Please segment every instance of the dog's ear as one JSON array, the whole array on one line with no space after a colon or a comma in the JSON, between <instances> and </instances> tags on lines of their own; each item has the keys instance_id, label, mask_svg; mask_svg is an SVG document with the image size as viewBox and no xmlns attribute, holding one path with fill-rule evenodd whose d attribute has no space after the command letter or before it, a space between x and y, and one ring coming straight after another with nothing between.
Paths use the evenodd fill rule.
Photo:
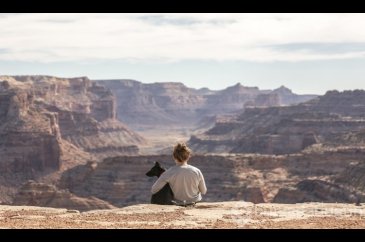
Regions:
<instances>
[{"instance_id":1,"label":"dog's ear","mask_svg":"<svg viewBox=\"0 0 365 242\"><path fill-rule=\"evenodd\" d=\"M157 166L161 167L160 163L157 161L155 162L155 166Z\"/></svg>"}]
</instances>

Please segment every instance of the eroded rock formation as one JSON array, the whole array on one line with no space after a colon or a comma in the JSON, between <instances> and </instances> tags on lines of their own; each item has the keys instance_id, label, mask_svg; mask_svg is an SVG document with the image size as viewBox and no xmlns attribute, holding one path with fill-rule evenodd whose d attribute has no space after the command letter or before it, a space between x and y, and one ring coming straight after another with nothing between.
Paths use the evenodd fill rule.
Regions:
<instances>
[{"instance_id":1,"label":"eroded rock formation","mask_svg":"<svg viewBox=\"0 0 365 242\"><path fill-rule=\"evenodd\" d=\"M250 153L281 154L297 153L315 144L321 144L329 146L348 145L359 145L362 140L361 134L365 131L365 116L363 100L365 99L365 91L354 90L356 91L337 92L335 91L329 92L325 95L311 101L297 105L284 107L248 108L241 114L222 121L218 121L215 126L203 134L191 137L190 143L194 150L199 153L212 152Z\"/></svg>"},{"instance_id":2,"label":"eroded rock formation","mask_svg":"<svg viewBox=\"0 0 365 242\"><path fill-rule=\"evenodd\" d=\"M99 199L94 197L82 198L84 197L78 197L71 193L65 190L58 190L55 186L43 183L38 183L34 181L27 181L19 190L14 200L13 205L24 205L46 207L60 208L75 209L81 211L93 210L98 209L111 209L115 207L105 201Z\"/></svg>"},{"instance_id":3,"label":"eroded rock formation","mask_svg":"<svg viewBox=\"0 0 365 242\"><path fill-rule=\"evenodd\" d=\"M144 138L116 119L116 101L110 90L91 81L87 77L75 78L59 78L47 76L0 76L0 172L2 176L0 180L0 187L1 201L9 202L20 184L29 179L40 179L45 176L50 180L55 181L51 174L58 176L61 171L72 166L84 163L88 160L95 160L105 157L119 155L135 155L139 153L139 145L146 142Z\"/></svg>"},{"instance_id":4,"label":"eroded rock formation","mask_svg":"<svg viewBox=\"0 0 365 242\"><path fill-rule=\"evenodd\" d=\"M362 196L355 182L346 186L336 179L351 176L350 168L354 161L360 164L364 164L363 160L365 149L358 151L350 149L335 149L326 151L277 156L268 155L236 154L223 156L219 155L194 155L189 163L201 169L206 181L208 192L204 197L204 201L219 201L242 200L255 203L270 202L281 202L290 203L311 201L334 202L343 202L354 203L359 198L364 201L365 196ZM157 160L167 168L175 164L167 154L160 156L116 157L106 159L99 163L93 162L75 167L63 173L59 186L63 189L67 189L79 196L87 197L93 196L106 201L116 206L138 203L150 203L150 190L155 179L146 177L145 174Z\"/></svg>"},{"instance_id":5,"label":"eroded rock formation","mask_svg":"<svg viewBox=\"0 0 365 242\"><path fill-rule=\"evenodd\" d=\"M62 152L61 143L61 135L58 124L58 117L57 113L50 112L38 108L34 103L34 95L31 91L23 90L8 89L0 91L0 155L2 158L0 164L0 170L3 172L17 172L28 171L32 169L39 170L43 170L47 168L59 169L61 165L60 156Z\"/></svg>"},{"instance_id":6,"label":"eroded rock formation","mask_svg":"<svg viewBox=\"0 0 365 242\"><path fill-rule=\"evenodd\" d=\"M20 132L21 137L25 133L33 130L35 134L40 132L36 130L37 125L44 129L50 129L49 133L59 140L61 139L66 140L85 151L106 156L112 154L116 155L121 154L138 154L138 145L145 142L144 138L131 130L125 125L116 119L116 103L115 98L110 90L91 81L87 77L75 78L60 78L45 76L1 76L0 79L4 80L2 87L1 103L2 107L0 115L1 122L5 127L13 124L17 120L29 118L23 122L27 126L22 129L18 126L10 130L8 126L5 132L8 134L11 132ZM40 139L34 138L35 142L39 142ZM52 151L51 145L48 150ZM39 117L37 120L33 116ZM46 152L36 152L41 154ZM24 136L23 140L27 140ZM55 146L53 141L52 146Z\"/></svg>"},{"instance_id":7,"label":"eroded rock formation","mask_svg":"<svg viewBox=\"0 0 365 242\"><path fill-rule=\"evenodd\" d=\"M241 111L246 106L274 106L295 104L312 99L316 95L298 95L294 94L288 89L284 87L273 90L261 90L256 87L248 87L244 86L239 83L223 90L215 91L205 88L199 89L189 88L181 83L160 83L144 84L140 82L132 80L101 80L96 82L110 88L114 93L117 98L118 105L117 112L119 118L130 126L137 129L147 129L152 127L158 129L169 127L180 126L187 128L195 128L202 125L202 119L219 115L229 114L233 112Z\"/></svg>"}]
</instances>

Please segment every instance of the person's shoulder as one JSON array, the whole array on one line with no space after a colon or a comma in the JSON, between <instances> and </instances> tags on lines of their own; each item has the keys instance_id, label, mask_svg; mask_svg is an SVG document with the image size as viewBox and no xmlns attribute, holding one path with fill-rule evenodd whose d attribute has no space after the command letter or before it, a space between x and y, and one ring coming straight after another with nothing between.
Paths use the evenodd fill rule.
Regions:
<instances>
[{"instance_id":1,"label":"person's shoulder","mask_svg":"<svg viewBox=\"0 0 365 242\"><path fill-rule=\"evenodd\" d=\"M194 166L189 164L188 167L193 170L199 172L201 172L200 169Z\"/></svg>"},{"instance_id":2,"label":"person's shoulder","mask_svg":"<svg viewBox=\"0 0 365 242\"><path fill-rule=\"evenodd\" d=\"M176 170L176 166L172 166L166 170L166 172L170 172Z\"/></svg>"},{"instance_id":3,"label":"person's shoulder","mask_svg":"<svg viewBox=\"0 0 365 242\"><path fill-rule=\"evenodd\" d=\"M164 171L161 176L165 177L163 178L168 178L172 176L173 176L174 173L176 173L176 169L175 171L174 166L171 167Z\"/></svg>"},{"instance_id":4,"label":"person's shoulder","mask_svg":"<svg viewBox=\"0 0 365 242\"><path fill-rule=\"evenodd\" d=\"M167 170L165 171L168 171L170 173L174 173L178 172L183 168L181 166L175 165L173 166L172 166Z\"/></svg>"}]
</instances>

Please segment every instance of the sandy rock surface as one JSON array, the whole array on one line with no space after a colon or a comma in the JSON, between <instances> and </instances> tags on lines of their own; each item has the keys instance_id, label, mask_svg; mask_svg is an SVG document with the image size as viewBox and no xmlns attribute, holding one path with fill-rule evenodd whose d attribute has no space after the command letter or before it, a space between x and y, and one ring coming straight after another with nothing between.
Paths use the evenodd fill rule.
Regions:
<instances>
[{"instance_id":1,"label":"sandy rock surface","mask_svg":"<svg viewBox=\"0 0 365 242\"><path fill-rule=\"evenodd\" d=\"M291 204L256 204L238 201L240 202L201 203L193 207L184 207L142 204L117 209L95 210L84 212L73 210L25 206L14 206L0 205L0 228L365 228L365 212L364 205L358 206L351 204L315 203Z\"/></svg>"}]
</instances>

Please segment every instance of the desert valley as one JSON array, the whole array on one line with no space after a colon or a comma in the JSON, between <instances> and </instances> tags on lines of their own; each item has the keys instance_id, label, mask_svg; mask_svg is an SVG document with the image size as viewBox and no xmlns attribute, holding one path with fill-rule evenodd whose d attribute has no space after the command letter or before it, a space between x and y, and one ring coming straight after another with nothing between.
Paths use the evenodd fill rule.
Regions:
<instances>
[{"instance_id":1,"label":"desert valley","mask_svg":"<svg viewBox=\"0 0 365 242\"><path fill-rule=\"evenodd\" d=\"M87 77L63 78L48 76L0 76L0 227L35 227L27 220L27 216L40 221L57 214L71 222L75 216L82 221L94 221L93 214L106 218L99 223L90 222L90 227L120 227L139 227L120 221L122 217L134 216L139 222L138 211L152 214L161 210L186 220L185 216L196 216L201 212L201 224L195 220L187 227L271 227L306 227L299 225L301 217L289 217L290 209L305 212L316 206L323 211L327 208L351 209L358 216L363 216L361 206L365 199L365 90L342 91L330 90L324 95L297 95L284 85L273 90L262 90L257 87L248 87L239 83L221 90L199 89L189 88L182 83L166 82L148 84L133 80L91 80ZM193 155L189 163L200 168L205 177L209 192L204 196L204 203L197 205L196 210L168 206L148 205L151 195L150 190L155 179L144 176L157 160L167 168L174 165L171 154L173 146L177 141L184 141L193 149ZM324 212L316 217L304 216L319 227L332 227L341 226L340 217L333 218ZM259 225L256 220L242 222L245 206L251 210L257 206L264 221ZM345 227L365 227L353 214L341 225ZM284 208L274 216L282 218L277 221L269 218L268 208ZM154 219L140 227L159 227ZM240 223L232 223L232 218L238 214L242 215ZM175 224L165 224L161 227L180 227L178 220ZM121 214L117 223L109 220L117 214ZM89 227L80 223L70 227ZM208 217L210 211L218 217ZM44 224L39 227L53 227Z\"/></svg>"}]
</instances>

